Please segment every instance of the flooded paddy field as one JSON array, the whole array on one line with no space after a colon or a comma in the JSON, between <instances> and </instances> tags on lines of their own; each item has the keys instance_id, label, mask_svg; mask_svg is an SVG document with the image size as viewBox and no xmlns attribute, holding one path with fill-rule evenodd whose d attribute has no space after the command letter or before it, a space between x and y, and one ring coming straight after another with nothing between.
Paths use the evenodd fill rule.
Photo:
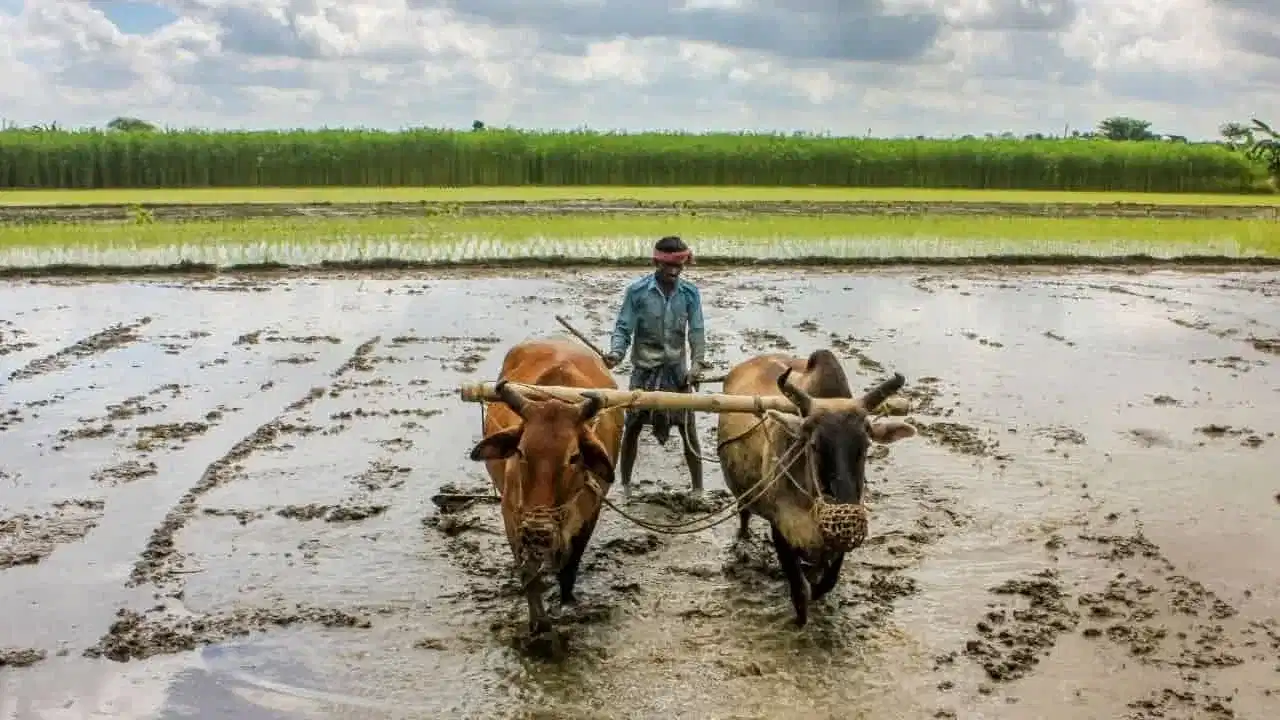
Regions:
<instances>
[{"instance_id":1,"label":"flooded paddy field","mask_svg":"<svg viewBox=\"0 0 1280 720\"><path fill-rule=\"evenodd\" d=\"M818 718L1271 718L1280 699L1280 494L1279 272L916 268L855 272L691 269L706 304L711 359L720 369L759 351L834 349L859 388L901 371L920 436L872 454L870 539L847 561L841 583L799 631L761 519L753 520L753 541L734 546L735 522L681 538L645 532L606 508L585 558L576 608L551 603L569 650L548 660L524 643L525 614L494 505L438 509L430 497L443 489L487 492L483 468L465 457L480 435L480 407L458 401L460 383L494 379L506 347L532 334L556 333L558 312L604 342L624 283L641 270L347 274L186 278L12 280L0 291L0 614L0 718L231 717L789 718L800 712ZM706 496L690 498L678 443L661 446L645 434L627 511L664 523L701 515L726 501L717 467L709 464ZM713 448L713 417L699 416L704 448Z\"/></svg>"}]
</instances>

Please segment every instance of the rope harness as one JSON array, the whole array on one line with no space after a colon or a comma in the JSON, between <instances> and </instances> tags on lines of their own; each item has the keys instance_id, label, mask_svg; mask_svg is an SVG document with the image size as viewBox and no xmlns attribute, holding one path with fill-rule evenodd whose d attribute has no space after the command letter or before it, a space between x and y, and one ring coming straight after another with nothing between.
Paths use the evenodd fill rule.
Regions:
<instances>
[{"instance_id":1,"label":"rope harness","mask_svg":"<svg viewBox=\"0 0 1280 720\"><path fill-rule=\"evenodd\" d=\"M570 507L579 500L583 492L589 490L606 506L630 522L646 530L667 535L692 534L716 527L753 505L774 487L783 476L811 502L810 514L818 526L826 548L846 553L865 542L868 528L867 509L863 503L827 503L821 490L814 446L801 434L782 424L782 428L792 439L791 444L752 487L717 510L691 520L670 524L658 523L639 518L625 511L608 498L599 480L580 464L574 466L586 476L585 484L567 501L553 506L539 506L525 510L522 496L514 505L520 521L518 528L521 551L521 578L525 586L532 582L547 562L560 548L560 527ZM718 444L717 450L742 440L764 425L773 416L756 397L756 414L761 418L744 431ZM792 469L801 456L805 457L807 487L795 478ZM557 399L552 395L534 386L520 384L522 389L532 391L548 399ZM600 412L620 412L631 408L631 402L606 408ZM481 428L483 433L486 403L481 402ZM600 419L598 415L589 422L592 429ZM501 497L495 490L488 497Z\"/></svg>"}]
</instances>

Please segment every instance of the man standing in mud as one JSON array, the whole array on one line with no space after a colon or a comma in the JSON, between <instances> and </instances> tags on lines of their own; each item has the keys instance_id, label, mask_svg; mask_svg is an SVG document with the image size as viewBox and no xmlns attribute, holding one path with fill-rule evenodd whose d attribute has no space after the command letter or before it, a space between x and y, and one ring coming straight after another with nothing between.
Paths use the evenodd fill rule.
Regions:
<instances>
[{"instance_id":1,"label":"man standing in mud","mask_svg":"<svg viewBox=\"0 0 1280 720\"><path fill-rule=\"evenodd\" d=\"M707 367L704 319L699 290L680 275L692 256L692 251L678 236L667 236L656 242L653 255L654 272L635 281L625 291L612 336L610 352L603 359L611 369L621 362L630 344L633 369L628 386L633 390L691 392L700 381ZM620 456L623 487L628 489L636 456L638 439L644 426L649 425L660 445L665 445L673 424L681 437L685 460L690 472L692 490L702 491L702 461L693 410L626 410ZM687 338L692 364L687 363L685 348Z\"/></svg>"}]
</instances>

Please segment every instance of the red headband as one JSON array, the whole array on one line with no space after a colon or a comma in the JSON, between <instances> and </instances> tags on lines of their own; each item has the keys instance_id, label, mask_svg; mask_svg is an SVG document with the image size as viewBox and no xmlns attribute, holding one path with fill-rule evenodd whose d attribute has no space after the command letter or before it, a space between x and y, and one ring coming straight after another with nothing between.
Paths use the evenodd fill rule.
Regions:
<instances>
[{"instance_id":1,"label":"red headband","mask_svg":"<svg viewBox=\"0 0 1280 720\"><path fill-rule=\"evenodd\" d=\"M653 259L657 262L667 264L683 264L690 261L692 257L692 251L687 249L681 251L667 252L655 250L653 254Z\"/></svg>"}]
</instances>

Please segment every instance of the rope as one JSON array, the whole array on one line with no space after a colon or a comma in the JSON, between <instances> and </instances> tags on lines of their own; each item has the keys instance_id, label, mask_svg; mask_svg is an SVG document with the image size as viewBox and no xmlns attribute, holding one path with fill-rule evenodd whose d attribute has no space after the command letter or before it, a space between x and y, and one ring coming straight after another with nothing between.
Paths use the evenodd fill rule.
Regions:
<instances>
[{"instance_id":1,"label":"rope","mask_svg":"<svg viewBox=\"0 0 1280 720\"><path fill-rule=\"evenodd\" d=\"M638 518L623 510L605 496L594 477L589 477L588 484L601 498L604 504L632 523L644 529L667 535L681 535L690 534L713 528L727 521L740 511L751 506L776 484L777 480L784 475L791 477L790 469L803 449L803 444L796 444L786 455L773 465L771 471L740 497L731 501L724 506L705 515L691 520L673 524L660 524ZM707 523L722 513L726 514L712 522Z\"/></svg>"},{"instance_id":2,"label":"rope","mask_svg":"<svg viewBox=\"0 0 1280 720\"><path fill-rule=\"evenodd\" d=\"M595 477L588 473L587 486L601 499L602 503L627 520L644 529L667 535L685 535L711 529L727 521L740 511L749 507L762 497L784 474L799 489L804 490L792 475L791 468L805 449L805 443L797 442L771 467L769 472L743 494L720 508L700 517L674 524L655 523L631 515L610 500ZM756 397L756 406L760 419L744 431L717 444L717 450L741 440L763 425L770 417L765 411L761 399ZM553 395L536 386L520 384L522 389L526 388L546 398L557 399ZM552 510L559 513L571 503L576 502L582 491L578 491L568 502ZM630 407L630 402L609 407L605 411L625 410ZM483 430L485 403L481 401L482 434Z\"/></svg>"}]
</instances>

